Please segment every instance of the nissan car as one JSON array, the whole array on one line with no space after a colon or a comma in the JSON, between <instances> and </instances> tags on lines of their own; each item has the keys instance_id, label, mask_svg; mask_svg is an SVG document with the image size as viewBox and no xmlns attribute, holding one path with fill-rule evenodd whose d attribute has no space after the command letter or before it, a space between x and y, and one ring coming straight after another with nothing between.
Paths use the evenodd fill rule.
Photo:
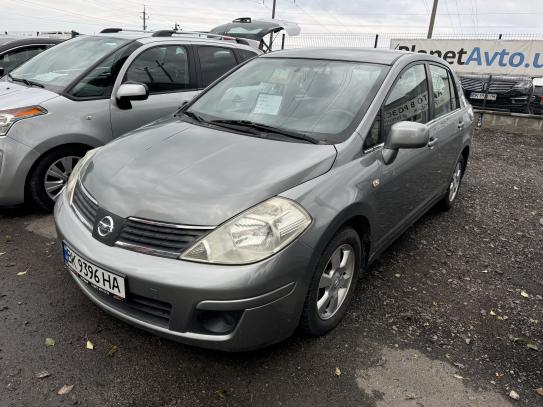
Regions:
<instances>
[{"instance_id":1,"label":"nissan car","mask_svg":"<svg viewBox=\"0 0 543 407\"><path fill-rule=\"evenodd\" d=\"M459 81L447 64L433 56L390 50L333 48L278 51L252 59L220 79L172 116L138 129L100 148L92 149L79 161L55 206L55 219L64 262L77 287L99 307L127 323L183 343L229 351L248 351L284 340L298 329L310 336L322 336L338 325L347 311L361 275L393 241L435 204L449 210L458 198L459 189L468 161L474 113L463 97Z\"/></svg>"}]
</instances>

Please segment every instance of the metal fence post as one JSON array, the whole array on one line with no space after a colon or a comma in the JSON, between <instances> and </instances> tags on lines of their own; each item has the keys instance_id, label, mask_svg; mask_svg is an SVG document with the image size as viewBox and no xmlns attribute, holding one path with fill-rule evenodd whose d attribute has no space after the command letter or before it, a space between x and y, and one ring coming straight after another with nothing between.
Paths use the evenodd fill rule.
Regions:
<instances>
[{"instance_id":1,"label":"metal fence post","mask_svg":"<svg viewBox=\"0 0 543 407\"><path fill-rule=\"evenodd\" d=\"M499 34L499 35L498 39L501 40L502 38L502 34Z\"/></svg>"},{"instance_id":2,"label":"metal fence post","mask_svg":"<svg viewBox=\"0 0 543 407\"><path fill-rule=\"evenodd\" d=\"M284 32L282 35L281 46L281 50L284 50L285 42L285 38L286 36Z\"/></svg>"},{"instance_id":3,"label":"metal fence post","mask_svg":"<svg viewBox=\"0 0 543 407\"><path fill-rule=\"evenodd\" d=\"M374 48L377 48L378 44L379 34L376 34L375 37Z\"/></svg>"}]
</instances>

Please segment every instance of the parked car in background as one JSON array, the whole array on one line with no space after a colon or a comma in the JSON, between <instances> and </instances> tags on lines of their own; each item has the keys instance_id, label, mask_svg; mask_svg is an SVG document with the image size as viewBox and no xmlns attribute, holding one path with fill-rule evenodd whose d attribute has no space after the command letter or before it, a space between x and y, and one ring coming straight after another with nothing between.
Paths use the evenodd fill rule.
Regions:
<instances>
[{"instance_id":1,"label":"parked car in background","mask_svg":"<svg viewBox=\"0 0 543 407\"><path fill-rule=\"evenodd\" d=\"M533 82L532 78L523 76L503 75L493 75L490 81L488 75L465 74L461 74L460 78L466 97L473 106L477 108L482 108L484 104L485 109L494 110L508 111L520 113L530 113L530 103L533 90ZM486 93L486 104L484 101Z\"/></svg>"},{"instance_id":2,"label":"parked car in background","mask_svg":"<svg viewBox=\"0 0 543 407\"><path fill-rule=\"evenodd\" d=\"M130 32L119 29L106 29L100 35L75 37L42 53L5 76L0 84L0 159L2 170L0 174L0 205L20 204L28 197L45 209L52 209L54 201L65 184L74 166L87 150L102 145L127 132L173 112L220 76L244 61L258 55L261 51L217 35L196 33L177 34L172 31L160 31L153 33Z\"/></svg>"},{"instance_id":3,"label":"parked car in background","mask_svg":"<svg viewBox=\"0 0 543 407\"><path fill-rule=\"evenodd\" d=\"M530 106L532 115L533 114L539 115L543 114L543 86L534 86L534 89L531 101L531 105Z\"/></svg>"},{"instance_id":4,"label":"parked car in background","mask_svg":"<svg viewBox=\"0 0 543 407\"><path fill-rule=\"evenodd\" d=\"M0 77L4 76L30 59L45 50L61 42L62 40L53 38L33 37L24 37L0 36Z\"/></svg>"},{"instance_id":5,"label":"parked car in background","mask_svg":"<svg viewBox=\"0 0 543 407\"><path fill-rule=\"evenodd\" d=\"M389 50L339 48L278 51L254 58L214 84L172 117L140 129L105 146L89 151L77 166L55 207L55 220L65 262L79 288L100 307L125 321L174 340L205 347L234 351L254 349L284 340L299 326L309 335L324 335L341 321L353 296L360 273L405 230L437 202L446 210L454 206L467 163L473 126L473 110L464 102L458 82L448 64L434 56Z\"/></svg>"}]
</instances>

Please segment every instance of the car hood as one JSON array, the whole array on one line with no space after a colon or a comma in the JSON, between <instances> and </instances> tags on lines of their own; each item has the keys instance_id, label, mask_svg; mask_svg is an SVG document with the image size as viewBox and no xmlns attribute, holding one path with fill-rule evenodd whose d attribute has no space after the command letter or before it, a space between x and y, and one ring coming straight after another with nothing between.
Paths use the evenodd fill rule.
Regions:
<instances>
[{"instance_id":1,"label":"car hood","mask_svg":"<svg viewBox=\"0 0 543 407\"><path fill-rule=\"evenodd\" d=\"M46 101L58 96L58 94L42 88L36 87L29 87L23 84L16 83L5 81L0 81L0 110L12 109L34 105L38 105Z\"/></svg>"},{"instance_id":2,"label":"car hood","mask_svg":"<svg viewBox=\"0 0 543 407\"><path fill-rule=\"evenodd\" d=\"M101 207L122 217L130 216L159 221L190 225L215 226L254 205L328 171L334 162L337 150L331 145L319 145L263 139L190 124L173 119L169 121L147 126L102 148L96 153L82 178L83 186L98 202Z\"/></svg>"}]
</instances>

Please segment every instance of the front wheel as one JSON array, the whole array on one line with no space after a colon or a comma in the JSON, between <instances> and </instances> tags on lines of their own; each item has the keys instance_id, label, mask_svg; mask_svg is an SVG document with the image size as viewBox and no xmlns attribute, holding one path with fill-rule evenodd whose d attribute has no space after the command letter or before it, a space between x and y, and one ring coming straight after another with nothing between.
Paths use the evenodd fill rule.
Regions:
<instances>
[{"instance_id":1,"label":"front wheel","mask_svg":"<svg viewBox=\"0 0 543 407\"><path fill-rule=\"evenodd\" d=\"M55 202L67 181L74 167L80 159L84 156L86 149L78 146L66 146L46 153L38 162L30 174L28 182L28 192L33 201L41 208L48 211L52 210Z\"/></svg>"},{"instance_id":2,"label":"front wheel","mask_svg":"<svg viewBox=\"0 0 543 407\"><path fill-rule=\"evenodd\" d=\"M358 233L350 227L345 227L338 232L328 245L318 263L307 294L301 319L301 329L307 334L313 336L322 336L337 326L343 317L353 296L362 262L363 250Z\"/></svg>"},{"instance_id":3,"label":"front wheel","mask_svg":"<svg viewBox=\"0 0 543 407\"><path fill-rule=\"evenodd\" d=\"M457 162L454 169L446 194L441 201L440 204L443 210L448 210L452 208L457 198L463 176L465 167L464 158L461 156Z\"/></svg>"}]
</instances>

